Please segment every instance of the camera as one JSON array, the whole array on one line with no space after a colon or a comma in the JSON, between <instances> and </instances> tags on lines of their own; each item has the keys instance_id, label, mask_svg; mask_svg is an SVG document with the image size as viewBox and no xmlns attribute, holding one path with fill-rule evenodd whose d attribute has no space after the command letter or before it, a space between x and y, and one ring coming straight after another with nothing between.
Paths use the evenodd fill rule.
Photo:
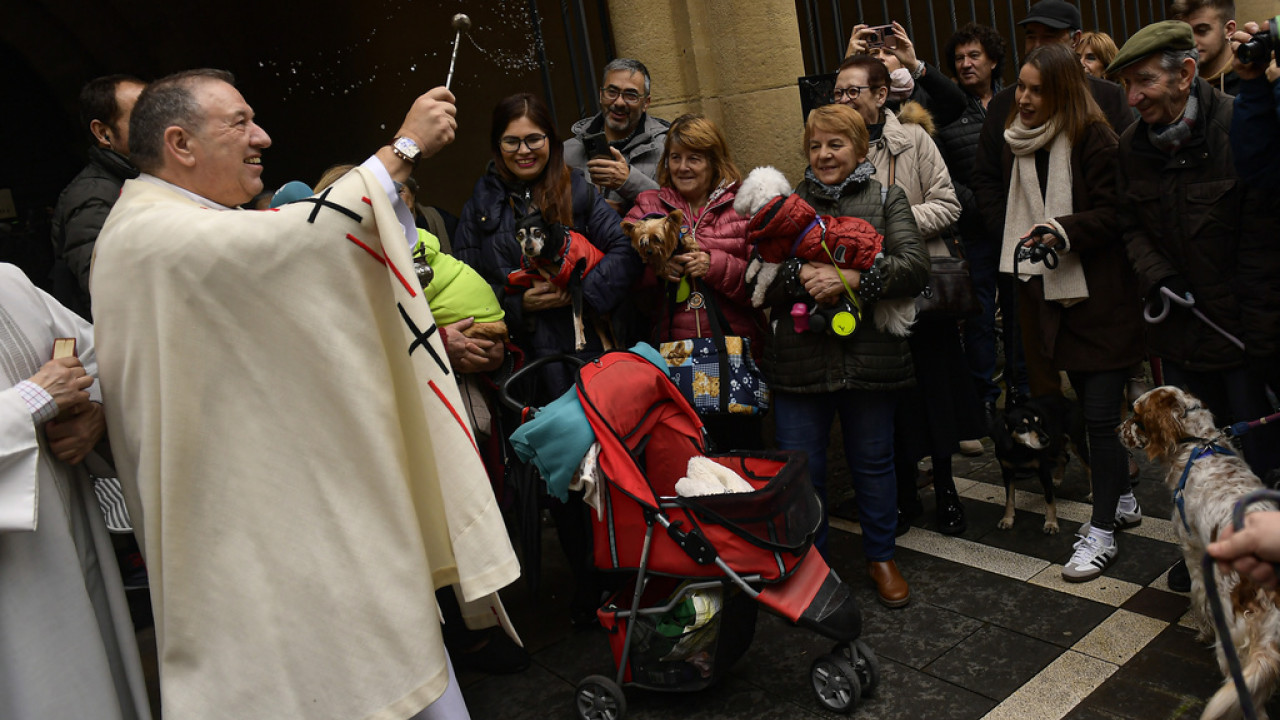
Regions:
<instances>
[{"instance_id":1,"label":"camera","mask_svg":"<svg viewBox=\"0 0 1280 720\"><path fill-rule=\"evenodd\" d=\"M1270 21L1268 29L1253 35L1251 40L1240 45L1236 50L1236 54L1241 63L1260 67L1269 64L1272 53L1280 46L1280 15Z\"/></svg>"},{"instance_id":2,"label":"camera","mask_svg":"<svg viewBox=\"0 0 1280 720\"><path fill-rule=\"evenodd\" d=\"M894 28L892 24L875 26L866 29L875 34L866 39L867 48L880 48L897 49L897 39Z\"/></svg>"}]
</instances>

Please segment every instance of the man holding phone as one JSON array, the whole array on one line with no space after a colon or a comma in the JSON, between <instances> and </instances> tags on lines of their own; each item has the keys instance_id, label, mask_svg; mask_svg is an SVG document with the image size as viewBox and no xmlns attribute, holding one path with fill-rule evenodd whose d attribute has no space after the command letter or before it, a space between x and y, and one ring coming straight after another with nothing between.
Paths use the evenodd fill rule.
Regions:
<instances>
[{"instance_id":1,"label":"man holding phone","mask_svg":"<svg viewBox=\"0 0 1280 720\"><path fill-rule=\"evenodd\" d=\"M632 59L618 58L605 65L600 93L601 112L575 123L572 129L573 137L565 142L564 158L567 165L587 173L590 181L604 193L607 201L622 215L628 211L641 191L657 188L656 175L669 122L646 115L650 100L650 75L643 63Z\"/></svg>"}]
</instances>

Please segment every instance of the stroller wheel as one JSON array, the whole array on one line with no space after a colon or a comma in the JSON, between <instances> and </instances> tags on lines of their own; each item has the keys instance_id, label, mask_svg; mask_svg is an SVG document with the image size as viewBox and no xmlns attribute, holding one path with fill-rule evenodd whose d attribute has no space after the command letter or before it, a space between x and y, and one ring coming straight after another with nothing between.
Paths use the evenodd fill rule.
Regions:
<instances>
[{"instance_id":1,"label":"stroller wheel","mask_svg":"<svg viewBox=\"0 0 1280 720\"><path fill-rule=\"evenodd\" d=\"M879 661L873 650L866 643L859 639L849 643L837 644L832 652L848 660L857 674L862 688L862 697L872 696L879 683L880 675L880 666Z\"/></svg>"},{"instance_id":2,"label":"stroller wheel","mask_svg":"<svg viewBox=\"0 0 1280 720\"><path fill-rule=\"evenodd\" d=\"M811 667L811 682L819 703L826 709L836 712L847 713L853 710L862 694L861 682L853 665L844 655L826 654L816 658Z\"/></svg>"},{"instance_id":3,"label":"stroller wheel","mask_svg":"<svg viewBox=\"0 0 1280 720\"><path fill-rule=\"evenodd\" d=\"M622 720L626 711L626 701L622 690L612 679L599 675L591 675L581 681L576 688L576 700L579 719L584 720Z\"/></svg>"}]
</instances>

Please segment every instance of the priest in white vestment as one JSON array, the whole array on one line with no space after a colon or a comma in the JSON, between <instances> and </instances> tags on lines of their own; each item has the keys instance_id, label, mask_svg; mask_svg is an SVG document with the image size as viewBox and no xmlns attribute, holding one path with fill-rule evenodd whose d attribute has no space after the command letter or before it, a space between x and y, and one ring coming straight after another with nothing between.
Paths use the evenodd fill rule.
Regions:
<instances>
[{"instance_id":1,"label":"priest in white vestment","mask_svg":"<svg viewBox=\"0 0 1280 720\"><path fill-rule=\"evenodd\" d=\"M85 392L96 372L92 326L33 285L17 267L0 263L0 718L7 720L46 720L57 718L147 719L150 714L133 626L110 538L88 477L80 462L103 432L97 385ZM79 359L52 361L54 340L75 338Z\"/></svg>"},{"instance_id":2,"label":"priest in white vestment","mask_svg":"<svg viewBox=\"0 0 1280 720\"><path fill-rule=\"evenodd\" d=\"M412 221L393 189L418 161L453 140L453 96L441 87L415 100L395 141L317 197L265 212L229 210L261 190L262 152L271 142L226 73L194 70L154 82L138 100L131 124L131 150L143 176L127 183L97 243L92 283L102 384L113 451L148 564L161 665L161 703L165 720L198 718L344 720L467 717L441 641L434 589L456 583L469 601L489 596L518 577L518 566L460 401L453 375L408 252Z\"/></svg>"}]
</instances>

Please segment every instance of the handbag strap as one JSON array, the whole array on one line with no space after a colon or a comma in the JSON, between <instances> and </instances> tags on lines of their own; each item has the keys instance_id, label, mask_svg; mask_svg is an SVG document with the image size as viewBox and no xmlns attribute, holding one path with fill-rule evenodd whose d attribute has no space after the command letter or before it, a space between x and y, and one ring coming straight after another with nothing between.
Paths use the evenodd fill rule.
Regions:
<instances>
[{"instance_id":1,"label":"handbag strap","mask_svg":"<svg viewBox=\"0 0 1280 720\"><path fill-rule=\"evenodd\" d=\"M731 327L714 298L714 293L708 286L704 292L698 293L702 296L711 331L711 339L717 350L720 382L719 387L720 400L719 407L724 411L728 411L730 384L729 354L727 349L725 329ZM676 302L673 291L669 296L669 329L673 326ZM698 281L690 277L691 292L698 292ZM743 352L747 351L744 343ZM697 308L691 310L697 313Z\"/></svg>"}]
</instances>

